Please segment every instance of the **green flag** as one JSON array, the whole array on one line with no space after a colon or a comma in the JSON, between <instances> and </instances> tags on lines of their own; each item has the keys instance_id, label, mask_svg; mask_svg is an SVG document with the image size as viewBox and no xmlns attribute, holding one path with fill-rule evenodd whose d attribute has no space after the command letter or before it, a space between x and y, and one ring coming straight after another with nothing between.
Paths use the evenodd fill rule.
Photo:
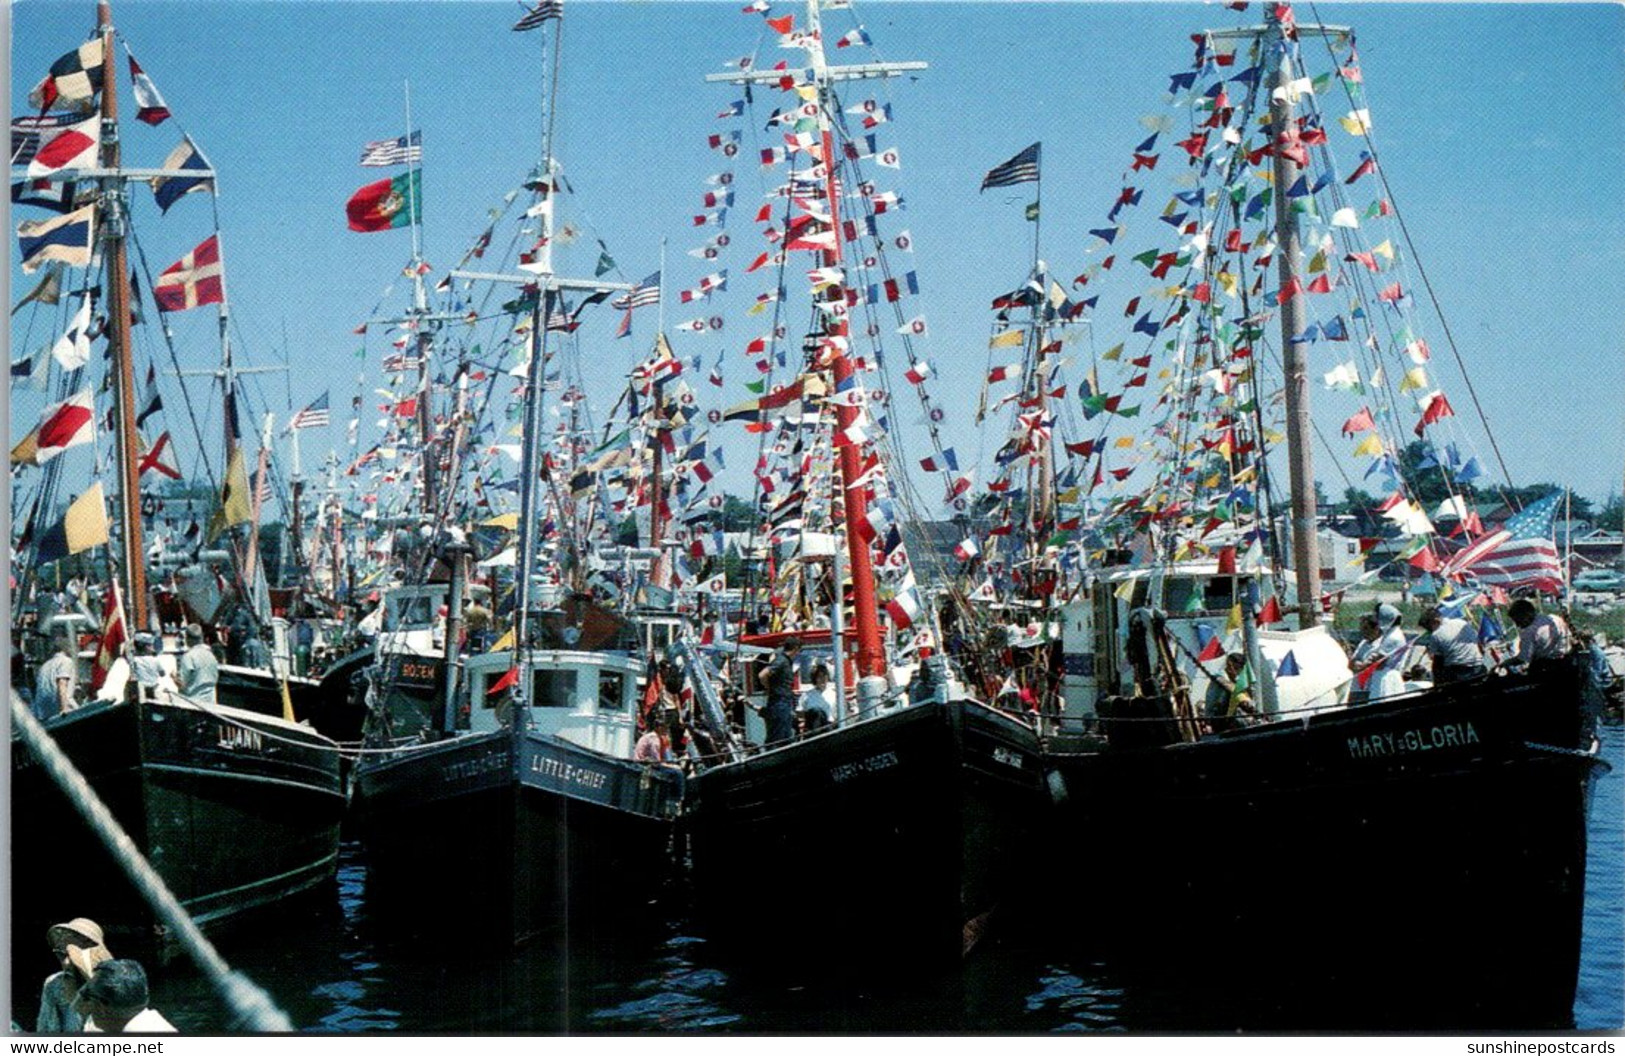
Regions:
<instances>
[{"instance_id":1,"label":"green flag","mask_svg":"<svg viewBox=\"0 0 1625 1056\"><path fill-rule=\"evenodd\" d=\"M601 277L609 272L617 266L612 257L606 252L601 252L595 268L595 277Z\"/></svg>"}]
</instances>

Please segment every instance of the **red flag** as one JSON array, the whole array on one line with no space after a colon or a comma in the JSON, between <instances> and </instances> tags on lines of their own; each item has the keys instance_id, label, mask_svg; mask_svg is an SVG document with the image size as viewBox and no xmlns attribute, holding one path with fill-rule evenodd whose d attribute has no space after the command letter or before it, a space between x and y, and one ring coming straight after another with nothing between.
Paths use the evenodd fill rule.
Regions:
<instances>
[{"instance_id":1,"label":"red flag","mask_svg":"<svg viewBox=\"0 0 1625 1056\"><path fill-rule=\"evenodd\" d=\"M1276 597L1272 594L1257 615L1256 622L1259 626L1265 626L1283 621L1283 616Z\"/></svg>"},{"instance_id":2,"label":"red flag","mask_svg":"<svg viewBox=\"0 0 1625 1056\"><path fill-rule=\"evenodd\" d=\"M488 688L486 692L488 696L510 688L518 682L518 667L510 667L507 672Z\"/></svg>"},{"instance_id":3,"label":"red flag","mask_svg":"<svg viewBox=\"0 0 1625 1056\"><path fill-rule=\"evenodd\" d=\"M1421 438L1427 425L1433 424L1446 417L1451 417L1456 414L1443 393L1435 393L1430 399L1415 429L1415 434Z\"/></svg>"},{"instance_id":4,"label":"red flag","mask_svg":"<svg viewBox=\"0 0 1625 1056\"><path fill-rule=\"evenodd\" d=\"M1220 549L1217 559L1217 575L1237 575L1236 560L1236 552L1234 546L1227 546Z\"/></svg>"},{"instance_id":5,"label":"red flag","mask_svg":"<svg viewBox=\"0 0 1625 1056\"><path fill-rule=\"evenodd\" d=\"M1218 635L1214 635L1203 648L1197 657L1200 662L1209 662L1221 658L1224 654L1224 649Z\"/></svg>"},{"instance_id":6,"label":"red flag","mask_svg":"<svg viewBox=\"0 0 1625 1056\"><path fill-rule=\"evenodd\" d=\"M153 285L153 296L161 311L169 312L185 310L208 304L215 304L224 302L223 267L220 258L217 236L211 236L163 272Z\"/></svg>"},{"instance_id":7,"label":"red flag","mask_svg":"<svg viewBox=\"0 0 1625 1056\"><path fill-rule=\"evenodd\" d=\"M1376 428L1372 414L1368 408L1362 408L1359 412L1350 418L1343 424L1341 432L1345 437L1352 437L1355 433Z\"/></svg>"},{"instance_id":8,"label":"red flag","mask_svg":"<svg viewBox=\"0 0 1625 1056\"><path fill-rule=\"evenodd\" d=\"M791 32L794 24L794 15L792 14L776 18L765 18L764 21L777 33L781 35L786 35Z\"/></svg>"},{"instance_id":9,"label":"red flag","mask_svg":"<svg viewBox=\"0 0 1625 1056\"><path fill-rule=\"evenodd\" d=\"M116 582L110 583L104 606L101 640L93 665L91 677L91 687L93 691L101 687L113 662L120 655L126 640L126 630Z\"/></svg>"}]
</instances>

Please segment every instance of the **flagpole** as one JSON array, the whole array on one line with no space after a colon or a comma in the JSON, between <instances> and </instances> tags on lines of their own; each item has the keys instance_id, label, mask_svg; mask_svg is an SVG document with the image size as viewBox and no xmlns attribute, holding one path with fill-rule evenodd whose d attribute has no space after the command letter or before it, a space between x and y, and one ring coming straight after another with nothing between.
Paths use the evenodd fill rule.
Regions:
<instances>
[{"instance_id":1,"label":"flagpole","mask_svg":"<svg viewBox=\"0 0 1625 1056\"><path fill-rule=\"evenodd\" d=\"M658 298L657 303L657 333L664 333L664 276L666 268L666 257L667 239L662 237L660 245L660 279L657 285Z\"/></svg>"},{"instance_id":2,"label":"flagpole","mask_svg":"<svg viewBox=\"0 0 1625 1056\"><path fill-rule=\"evenodd\" d=\"M420 177L420 165L413 160L411 151L413 127L411 106L410 83L409 78L403 82L404 86L406 129L406 145L408 169L407 206L411 230L413 274L415 289L415 303L420 311L426 306L420 273L417 266L421 261L419 226L421 218L417 215L415 190Z\"/></svg>"}]
</instances>

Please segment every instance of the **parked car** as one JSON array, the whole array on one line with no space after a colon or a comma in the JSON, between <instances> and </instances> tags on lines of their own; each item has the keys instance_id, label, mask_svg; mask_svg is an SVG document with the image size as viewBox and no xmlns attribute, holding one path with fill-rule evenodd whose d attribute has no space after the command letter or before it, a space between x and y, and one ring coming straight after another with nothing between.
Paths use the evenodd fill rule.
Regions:
<instances>
[{"instance_id":1,"label":"parked car","mask_svg":"<svg viewBox=\"0 0 1625 1056\"><path fill-rule=\"evenodd\" d=\"M1572 588L1576 591L1625 593L1625 573L1604 569L1592 569L1580 573L1572 579Z\"/></svg>"}]
</instances>

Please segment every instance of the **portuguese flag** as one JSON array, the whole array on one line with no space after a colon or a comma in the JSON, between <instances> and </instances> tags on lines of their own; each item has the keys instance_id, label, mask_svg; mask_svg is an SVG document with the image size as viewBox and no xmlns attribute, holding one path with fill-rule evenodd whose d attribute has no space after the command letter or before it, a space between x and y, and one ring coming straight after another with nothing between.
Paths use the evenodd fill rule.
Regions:
<instances>
[{"instance_id":1,"label":"portuguese flag","mask_svg":"<svg viewBox=\"0 0 1625 1056\"><path fill-rule=\"evenodd\" d=\"M421 218L421 189L418 170L413 169L391 179L382 180L362 187L347 202L346 209L349 230L361 232L373 232L408 226L414 217ZM411 205L408 209L407 194L411 193Z\"/></svg>"}]
</instances>

